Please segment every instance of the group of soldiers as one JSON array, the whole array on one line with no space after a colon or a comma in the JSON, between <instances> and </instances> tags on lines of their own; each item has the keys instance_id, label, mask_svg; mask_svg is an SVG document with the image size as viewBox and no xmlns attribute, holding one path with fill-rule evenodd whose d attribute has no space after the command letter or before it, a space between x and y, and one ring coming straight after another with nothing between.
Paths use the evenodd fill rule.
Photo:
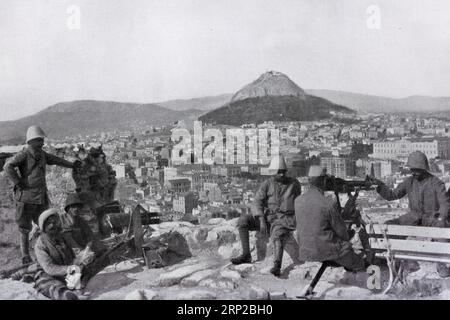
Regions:
<instances>
[{"instance_id":1,"label":"group of soldiers","mask_svg":"<svg viewBox=\"0 0 450 320\"><path fill-rule=\"evenodd\" d=\"M265 181L256 193L253 213L240 217L238 224L243 253L230 261L234 264L250 263L252 261L249 240L249 231L256 231L256 242L257 260L265 259L266 244L270 238L274 247L273 266L270 271L275 276L280 276L283 253L285 249L295 264L303 261L330 262L351 271L363 271L373 262L373 255L367 245L367 236L363 227L358 234L364 247L362 251L353 249L351 236L355 234L344 219L345 210L355 211L347 206L342 209L331 199L325 196L327 175L322 167L316 165L310 166L308 174L310 187L305 193L301 193L301 188L297 179L288 177L285 159L281 155L272 159L269 169L273 172L274 176ZM450 198L443 181L431 174L428 160L425 154L417 150L409 155L406 165L412 173L393 190L384 183L370 175L369 180L372 185L376 185L376 190L380 196L389 201L396 200L408 195L409 203L409 212L395 219L389 220L386 224L394 224L433 227L449 227ZM437 263L437 270L440 276L445 278L450 276L450 267L443 263ZM292 234L297 229L297 242Z\"/></svg>"},{"instance_id":2,"label":"group of soldiers","mask_svg":"<svg viewBox=\"0 0 450 320\"><path fill-rule=\"evenodd\" d=\"M72 300L86 297L81 290L86 284L89 279L109 264L108 249L101 243L99 233L82 216L82 211L85 206L90 207L93 216L97 207L114 200L114 189L117 183L114 172L110 166L106 164L105 156L101 148L92 149L86 157L70 162L48 153L43 150L45 135L44 131L38 126L32 126L27 129L26 138L27 147L8 160L4 168L6 173L15 186L13 190L16 207L15 219L19 229L22 267L20 276L24 279L28 276L28 280L34 282L36 289L44 295L52 299L67 299ZM55 208L51 208L46 181L46 165L56 165L67 168L73 169L72 173L77 187L76 192L67 195L64 212L59 212ZM34 251L37 262L33 262L30 253L30 235L33 221L38 227L38 237L34 246Z\"/></svg>"},{"instance_id":3,"label":"group of soldiers","mask_svg":"<svg viewBox=\"0 0 450 320\"><path fill-rule=\"evenodd\" d=\"M31 126L26 133L27 147L7 161L4 170L14 184L14 197L16 204L16 221L19 231L22 262L31 278L39 292L52 299L79 299L84 297L82 290L88 280L110 263L107 249L100 240L99 233L91 228L80 213L86 204L94 209L113 200L116 181L112 168L106 164L105 156L101 148L92 149L88 154L73 162L51 155L43 150L45 134L40 127ZM343 218L344 212L329 198L325 196L327 175L321 166L311 165L308 173L310 188L303 194L298 180L287 175L288 170L284 157L280 155L272 159L268 170L273 170L273 176L261 185L255 196L253 212L239 218L238 229L242 246L242 254L230 261L234 264L252 263L249 232L256 231L256 250L258 260L265 260L268 240L272 241L274 250L271 274L280 277L284 250L288 253L296 264L305 261L330 261L351 271L361 271L373 262L370 250L355 251L352 245L350 228ZM450 198L443 182L431 174L427 158L422 152L416 151L409 156L407 164L412 174L394 189L389 188L380 180L370 177L371 184L376 185L378 193L387 200L395 200L408 195L410 212L386 223L395 224L440 227L449 227ZM56 165L73 169L73 177L77 186L77 192L68 195L63 213L50 207L46 181L46 165ZM30 244L29 237L33 221L39 228L39 236L34 247L37 263L32 262L29 248ZM449 266L441 263L436 266L441 277L450 277ZM355 210L346 206L344 210ZM297 229L297 240L293 235ZM362 241L365 235L360 234Z\"/></svg>"}]
</instances>

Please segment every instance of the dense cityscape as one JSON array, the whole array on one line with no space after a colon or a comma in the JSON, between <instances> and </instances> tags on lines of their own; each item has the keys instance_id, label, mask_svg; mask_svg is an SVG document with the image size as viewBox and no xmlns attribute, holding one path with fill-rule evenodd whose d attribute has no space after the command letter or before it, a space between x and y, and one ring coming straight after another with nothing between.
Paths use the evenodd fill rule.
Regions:
<instances>
[{"instance_id":1,"label":"dense cityscape","mask_svg":"<svg viewBox=\"0 0 450 320\"><path fill-rule=\"evenodd\" d=\"M126 132L103 132L96 135L49 139L47 143L49 149L62 156L76 159L80 149L101 146L106 155L107 162L114 168L118 182L116 197L121 202L131 204L139 203L148 211L159 215L162 220L182 220L197 222L204 217L234 217L249 212L254 195L260 183L268 176L267 165L258 164L242 165L224 163L211 165L201 164L193 157L190 164L172 163L172 150L175 142L171 140L173 130L180 127L192 131L192 124L181 121L171 126L135 128ZM298 179L307 189L307 170L313 164L320 164L328 173L344 179L363 180L366 174L371 174L395 187L407 173L404 167L408 154L416 150L424 152L430 160L432 172L445 182L448 188L450 181L450 126L446 121L423 115L389 114L365 114L361 115L336 115L336 119L307 122L268 122L242 125L243 128L279 129L280 153L284 155L289 168L289 175ZM403 199L388 203L375 193L369 192L361 193L358 200L365 213L385 211L394 212L407 208L407 200ZM231 126L215 126L223 131Z\"/></svg>"}]
</instances>

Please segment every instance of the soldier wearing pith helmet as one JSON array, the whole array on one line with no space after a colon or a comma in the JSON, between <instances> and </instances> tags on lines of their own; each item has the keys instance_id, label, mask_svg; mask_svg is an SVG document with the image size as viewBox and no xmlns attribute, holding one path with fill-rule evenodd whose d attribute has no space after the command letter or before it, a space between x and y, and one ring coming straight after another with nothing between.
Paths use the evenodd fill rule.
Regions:
<instances>
[{"instance_id":1,"label":"soldier wearing pith helmet","mask_svg":"<svg viewBox=\"0 0 450 320\"><path fill-rule=\"evenodd\" d=\"M306 261L321 262L328 261L352 271L363 271L369 264L369 259L367 256L359 255L354 251L351 243L348 228L334 202L324 195L327 177L322 167L315 165L310 167L308 175L310 183L310 189L295 199L295 212L297 223L297 235L300 247L299 253L302 260Z\"/></svg>"},{"instance_id":2,"label":"soldier wearing pith helmet","mask_svg":"<svg viewBox=\"0 0 450 320\"><path fill-rule=\"evenodd\" d=\"M273 268L269 271L276 276L280 276L283 252L286 247L294 262L299 262L298 257L298 245L294 238L292 233L295 229L295 224L294 202L295 198L301 194L301 186L297 179L293 178L287 176L287 166L283 156L279 155L272 158L268 171L274 175L261 185L255 196L253 214L245 215L239 219L238 226L242 247L242 254L238 257L231 260L233 264L250 263L251 259L249 241L249 231L257 231L257 252L258 260L264 259L266 251L265 243L269 234L273 242L274 248L274 255Z\"/></svg>"},{"instance_id":3,"label":"soldier wearing pith helmet","mask_svg":"<svg viewBox=\"0 0 450 320\"><path fill-rule=\"evenodd\" d=\"M385 222L389 224L435 227L448 227L449 223L450 199L446 190L444 182L429 172L430 168L426 155L420 151L414 151L409 155L406 166L410 169L411 175L403 180L396 188L392 189L387 186L381 181L372 177L372 182L378 185L377 192L385 199L389 201L396 200L408 195L409 205L409 212L399 217ZM442 278L450 276L450 269L443 264L438 264L438 271Z\"/></svg>"},{"instance_id":4,"label":"soldier wearing pith helmet","mask_svg":"<svg viewBox=\"0 0 450 320\"><path fill-rule=\"evenodd\" d=\"M26 136L27 147L20 151L5 164L5 171L9 178L14 183L14 197L16 205L16 221L20 235L20 246L23 264L31 261L29 250L29 236L32 226L32 221L38 224L38 219L41 213L47 209L49 205L48 194L46 180L46 165L56 165L68 168L73 168L79 165L76 161L73 163L48 153L43 150L45 135L44 131L38 126L30 126L27 131Z\"/></svg>"}]
</instances>

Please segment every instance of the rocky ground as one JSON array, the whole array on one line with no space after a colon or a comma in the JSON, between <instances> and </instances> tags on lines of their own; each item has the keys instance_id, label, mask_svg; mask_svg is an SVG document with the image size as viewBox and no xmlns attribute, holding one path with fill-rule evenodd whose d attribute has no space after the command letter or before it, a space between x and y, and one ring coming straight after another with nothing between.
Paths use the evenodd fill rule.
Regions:
<instances>
[{"instance_id":1,"label":"rocky ground","mask_svg":"<svg viewBox=\"0 0 450 320\"><path fill-rule=\"evenodd\" d=\"M294 299L303 292L304 287L309 283L319 267L318 263L307 263L295 266L288 255L284 254L283 271L281 278L276 278L269 273L272 249L268 246L268 254L265 261L237 266L230 265L229 259L240 254L240 246L236 227L237 219L227 220L218 218L210 220L198 226L185 222L167 222L151 227L155 230L148 236L153 237L175 230L184 235L192 254L192 258L171 266L159 269L147 269L142 259L124 261L108 267L90 281L86 289L91 293L91 299L280 299ZM369 290L367 286L368 273L353 274L345 272L342 267L327 270L315 290L319 299L450 299L450 279L444 280L438 278L433 264L422 262L419 270L408 275L407 284L398 286L389 295L382 295L380 290ZM0 173L0 270L16 266L20 263L19 258L17 231L14 221L14 207L11 195L12 186ZM47 299L36 293L31 284L8 280L0 280L0 299ZM51 170L48 175L50 198L55 205L63 204L63 194L72 188L68 173ZM363 215L364 221L378 223L394 217L392 213L371 215ZM385 288L388 276L384 266L381 270L381 287ZM250 243L255 244L254 233ZM400 215L402 211L396 211L394 215ZM256 261L256 254L254 249L253 257Z\"/></svg>"},{"instance_id":2,"label":"rocky ground","mask_svg":"<svg viewBox=\"0 0 450 320\"><path fill-rule=\"evenodd\" d=\"M237 219L230 220L218 219L210 219L207 224L196 226L186 222L167 222L153 226L152 238L173 230L180 232L186 239L191 249L193 257L175 265L159 269L146 269L142 259L124 261L108 267L90 281L85 291L91 292L91 299L99 300L112 299L148 300L159 299L297 299L320 265L316 263L293 264L289 256L285 254L283 265L283 274L279 279L268 273L271 266L271 247L268 248L268 256L265 261L237 266L229 264L229 258L238 254L240 250L236 228ZM389 295L382 295L380 290L369 290L367 287L368 273L355 274L346 272L341 268L332 268L326 271L316 288L316 298L322 299L450 299L450 280L439 279L432 264L423 263L418 271L408 274L407 284L398 286ZM46 299L34 291L32 285L10 280L0 280L0 299ZM386 268L381 269L382 288L385 287L388 277ZM254 259L256 260L255 250L253 250ZM253 234L252 243L256 240Z\"/></svg>"}]
</instances>

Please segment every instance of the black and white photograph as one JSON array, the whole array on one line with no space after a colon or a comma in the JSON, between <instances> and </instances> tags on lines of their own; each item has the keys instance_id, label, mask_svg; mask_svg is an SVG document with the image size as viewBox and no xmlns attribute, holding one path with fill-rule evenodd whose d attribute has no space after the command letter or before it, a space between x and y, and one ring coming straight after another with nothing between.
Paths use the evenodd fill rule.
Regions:
<instances>
[{"instance_id":1,"label":"black and white photograph","mask_svg":"<svg viewBox=\"0 0 450 320\"><path fill-rule=\"evenodd\" d=\"M159 311L178 318L253 317L282 315L282 306L273 300L290 300L290 307L314 300L450 300L450 0L440 0L0 0L0 300L136 300L173 301Z\"/></svg>"}]
</instances>

